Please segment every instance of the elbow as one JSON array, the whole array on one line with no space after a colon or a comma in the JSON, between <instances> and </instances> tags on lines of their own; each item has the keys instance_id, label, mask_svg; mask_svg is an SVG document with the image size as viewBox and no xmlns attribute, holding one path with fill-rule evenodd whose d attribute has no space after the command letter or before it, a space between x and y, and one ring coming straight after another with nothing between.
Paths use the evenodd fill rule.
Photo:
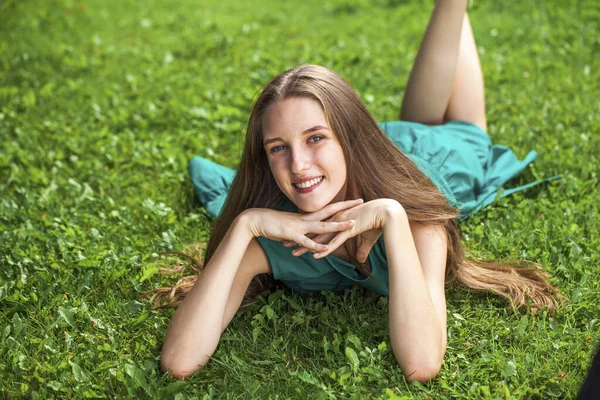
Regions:
<instances>
[{"instance_id":1,"label":"elbow","mask_svg":"<svg viewBox=\"0 0 600 400\"><path fill-rule=\"evenodd\" d=\"M181 370L174 368L167 368L169 369L163 368L163 372L168 373L166 372L170 373L173 378L179 380L184 380L188 377L193 374L193 372L182 370Z\"/></svg>"},{"instance_id":2,"label":"elbow","mask_svg":"<svg viewBox=\"0 0 600 400\"><path fill-rule=\"evenodd\" d=\"M417 381L421 383L425 383L435 379L438 375L442 367L446 349L445 338L441 348L435 349L435 346L432 346L426 350L416 351L395 352L396 359L407 381L410 382Z\"/></svg>"},{"instance_id":3,"label":"elbow","mask_svg":"<svg viewBox=\"0 0 600 400\"><path fill-rule=\"evenodd\" d=\"M427 360L422 359L407 363L405 366L400 365L407 381L410 382L417 381L423 383L429 382L437 377L441 369L443 358L432 357L434 358Z\"/></svg>"},{"instance_id":4,"label":"elbow","mask_svg":"<svg viewBox=\"0 0 600 400\"><path fill-rule=\"evenodd\" d=\"M421 383L425 383L430 381L436 378L441 368L441 365L435 366L428 366L425 365L421 366L417 366L415 369L413 366L412 370L408 370L404 372L406 380L409 382L417 381Z\"/></svg>"},{"instance_id":5,"label":"elbow","mask_svg":"<svg viewBox=\"0 0 600 400\"><path fill-rule=\"evenodd\" d=\"M170 373L174 378L182 380L202 369L209 361L216 348L216 344L206 341L202 341L201 346L196 346L187 344L182 340L169 340L169 334L163 344L160 357L160 364L161 370L165 373Z\"/></svg>"},{"instance_id":6,"label":"elbow","mask_svg":"<svg viewBox=\"0 0 600 400\"><path fill-rule=\"evenodd\" d=\"M170 373L173 378L180 380L184 380L202 368L202 365L189 362L189 360L185 360L185 357L179 357L172 355L167 354L163 351L161 355L161 359L160 363L161 369L164 373Z\"/></svg>"}]
</instances>

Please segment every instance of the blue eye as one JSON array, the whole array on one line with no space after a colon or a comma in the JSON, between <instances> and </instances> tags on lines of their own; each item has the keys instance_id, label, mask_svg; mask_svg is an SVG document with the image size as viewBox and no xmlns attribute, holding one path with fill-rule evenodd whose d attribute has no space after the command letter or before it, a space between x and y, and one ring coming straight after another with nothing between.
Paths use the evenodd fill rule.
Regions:
<instances>
[{"instance_id":1,"label":"blue eye","mask_svg":"<svg viewBox=\"0 0 600 400\"><path fill-rule=\"evenodd\" d=\"M279 146L275 146L271 148L270 152L272 153L277 152L283 150L283 148L286 146L280 145Z\"/></svg>"},{"instance_id":2,"label":"blue eye","mask_svg":"<svg viewBox=\"0 0 600 400\"><path fill-rule=\"evenodd\" d=\"M288 146L282 145L279 145L272 147L269 152L271 153L275 153L283 150ZM317 142L322 140L326 138L325 137L321 135L313 135L315 136L311 136L308 140L310 142Z\"/></svg>"}]
</instances>

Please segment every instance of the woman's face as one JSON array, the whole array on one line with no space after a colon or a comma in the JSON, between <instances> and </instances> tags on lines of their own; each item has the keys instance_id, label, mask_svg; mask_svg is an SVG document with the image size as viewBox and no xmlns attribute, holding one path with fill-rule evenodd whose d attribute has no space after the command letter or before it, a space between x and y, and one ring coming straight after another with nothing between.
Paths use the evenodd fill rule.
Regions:
<instances>
[{"instance_id":1,"label":"woman's face","mask_svg":"<svg viewBox=\"0 0 600 400\"><path fill-rule=\"evenodd\" d=\"M346 164L341 145L327 123L324 113L319 103L313 100L304 98L290 98L270 106L263 120L263 145L267 155L271 171L280 189L301 211L308 212L318 211L329 203L345 200L346 191Z\"/></svg>"}]
</instances>

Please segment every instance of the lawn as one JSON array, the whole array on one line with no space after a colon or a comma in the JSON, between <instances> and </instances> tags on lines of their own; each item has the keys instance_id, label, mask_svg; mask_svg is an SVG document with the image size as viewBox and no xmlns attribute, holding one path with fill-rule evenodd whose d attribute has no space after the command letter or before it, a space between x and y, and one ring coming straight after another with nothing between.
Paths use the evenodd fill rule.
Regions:
<instances>
[{"instance_id":1,"label":"lawn","mask_svg":"<svg viewBox=\"0 0 600 400\"><path fill-rule=\"evenodd\" d=\"M406 398L541 399L575 397L600 339L600 193L598 171L600 163L600 35L600 11L595 0L474 1L469 11L485 75L489 130L494 142L511 146L520 157L535 148L539 160L508 187L559 174L563 178L501 199L461 224L464 243L473 257L527 259L542 264L567 300L557 313L510 313L499 297L448 286L448 349L439 378L427 384L406 383L391 351L387 325L388 300L355 289L342 293L298 294L285 289L268 294L236 316L207 367L183 383L161 373L159 366L160 348L172 311L153 308L141 294L174 280L156 274L157 262L172 263L174 259L157 256L159 252L184 250L207 238L212 221L194 199L185 165L196 154L234 168L239 161L245 125L255 93L275 74L300 63L316 63L335 69L351 83L380 122L396 118L408 74L433 3L414 0L192 1L7 0L0 2L0 391L4 398L82 398L151 397L185 399L238 398L357 398L402 399Z\"/></svg>"}]
</instances>

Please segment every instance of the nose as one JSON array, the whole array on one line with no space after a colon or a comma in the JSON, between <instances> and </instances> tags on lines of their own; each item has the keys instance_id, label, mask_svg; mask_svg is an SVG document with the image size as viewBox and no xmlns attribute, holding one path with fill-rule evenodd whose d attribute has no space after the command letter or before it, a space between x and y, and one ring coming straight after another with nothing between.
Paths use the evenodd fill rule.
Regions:
<instances>
[{"instance_id":1,"label":"nose","mask_svg":"<svg viewBox=\"0 0 600 400\"><path fill-rule=\"evenodd\" d=\"M291 165L291 169L292 173L297 174L301 173L311 167L311 160L309 152L304 149L300 148L301 149L295 149L292 153Z\"/></svg>"}]
</instances>

